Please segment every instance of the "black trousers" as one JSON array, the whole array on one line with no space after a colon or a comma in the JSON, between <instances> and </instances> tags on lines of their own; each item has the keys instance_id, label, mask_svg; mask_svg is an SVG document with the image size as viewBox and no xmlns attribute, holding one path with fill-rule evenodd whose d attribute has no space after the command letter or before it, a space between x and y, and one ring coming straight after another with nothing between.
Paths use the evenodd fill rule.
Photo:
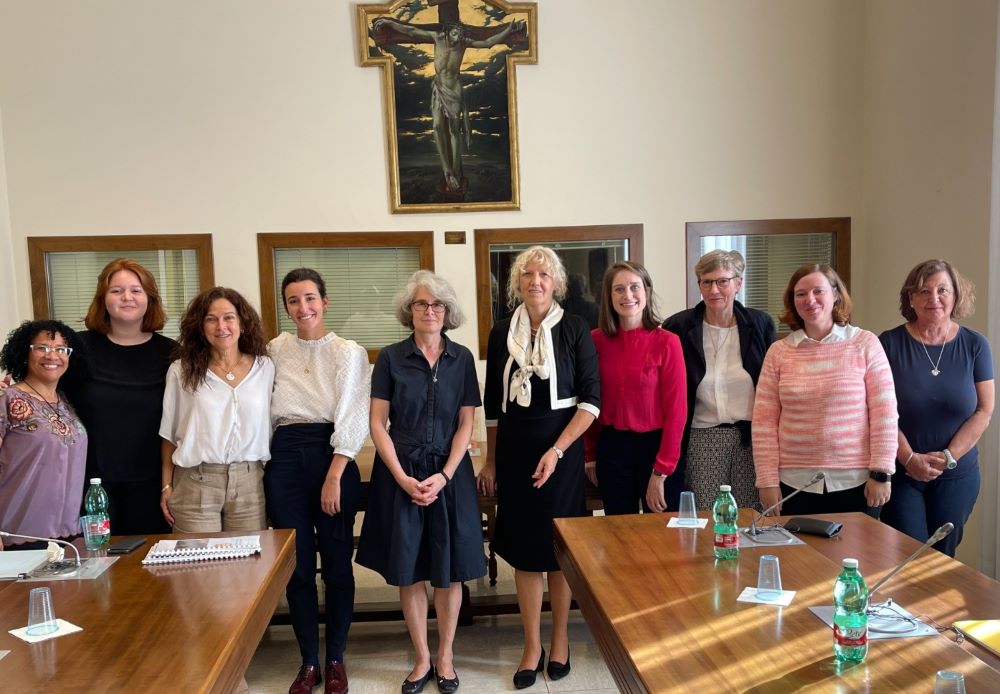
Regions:
<instances>
[{"instance_id":1,"label":"black trousers","mask_svg":"<svg viewBox=\"0 0 1000 694\"><path fill-rule=\"evenodd\" d=\"M865 485L860 486L845 490L820 494L803 491L784 503L781 511L781 515L800 515L834 513L862 512L876 519L880 517L881 507L869 507L864 495ZM796 489L781 482L780 487L782 497L791 493Z\"/></svg>"},{"instance_id":2,"label":"black trousers","mask_svg":"<svg viewBox=\"0 0 1000 694\"><path fill-rule=\"evenodd\" d=\"M272 457L266 468L264 481L268 512L273 527L296 529L296 567L286 589L293 629L299 644L303 664L318 665L319 638L318 599L316 584L316 551L320 554L323 580L325 585L326 635L326 659L343 661L353 610L355 587L353 571L353 527L361 492L360 473L354 460L349 463L341 479L341 512L333 516L324 513L320 506L320 495L333 455L329 442L333 429L332 424L297 424L278 427L272 440Z\"/></svg>"},{"instance_id":3,"label":"black trousers","mask_svg":"<svg viewBox=\"0 0 1000 694\"><path fill-rule=\"evenodd\" d=\"M662 430L643 432L623 431L607 426L602 426L598 443L596 472L604 509L606 515L620 515L637 513L641 511L650 512L645 500L649 480L662 437ZM675 471L665 482L665 493L668 511L676 511L679 505L679 498L683 481L683 473ZM680 480L678 485L671 485L672 481Z\"/></svg>"}]
</instances>

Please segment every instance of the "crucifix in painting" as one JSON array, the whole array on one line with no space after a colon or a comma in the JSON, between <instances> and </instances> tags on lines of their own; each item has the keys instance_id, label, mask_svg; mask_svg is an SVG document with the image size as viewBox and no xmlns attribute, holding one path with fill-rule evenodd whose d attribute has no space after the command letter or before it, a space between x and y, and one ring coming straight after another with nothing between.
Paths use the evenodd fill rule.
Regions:
<instances>
[{"instance_id":1,"label":"crucifix in painting","mask_svg":"<svg viewBox=\"0 0 1000 694\"><path fill-rule=\"evenodd\" d=\"M535 62L535 4L512 4L497 0L413 0L377 6L359 5L359 22L364 31L362 65L382 65L386 78L387 118L394 211L440 211L486 209L514 209L518 208L515 83L511 67L514 62Z\"/></svg>"}]
</instances>

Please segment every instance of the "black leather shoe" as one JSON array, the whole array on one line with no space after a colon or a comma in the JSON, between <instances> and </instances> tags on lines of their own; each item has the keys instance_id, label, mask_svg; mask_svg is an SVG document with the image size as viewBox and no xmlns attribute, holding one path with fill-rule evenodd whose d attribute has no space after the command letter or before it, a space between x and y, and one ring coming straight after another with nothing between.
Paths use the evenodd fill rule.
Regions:
<instances>
[{"instance_id":1,"label":"black leather shoe","mask_svg":"<svg viewBox=\"0 0 1000 694\"><path fill-rule=\"evenodd\" d=\"M316 686L322 683L320 668L314 665L303 664L301 667L294 681L288 690L289 694L310 694Z\"/></svg>"},{"instance_id":2,"label":"black leather shoe","mask_svg":"<svg viewBox=\"0 0 1000 694\"><path fill-rule=\"evenodd\" d=\"M401 687L401 694L419 694L423 690L425 686L434 676L434 669L432 665L425 675L416 681L404 680Z\"/></svg>"},{"instance_id":3,"label":"black leather shoe","mask_svg":"<svg viewBox=\"0 0 1000 694\"><path fill-rule=\"evenodd\" d=\"M436 679L437 688L440 694L453 694L458 690L460 682L456 670L454 678L446 678L441 676L439 670Z\"/></svg>"},{"instance_id":4,"label":"black leather shoe","mask_svg":"<svg viewBox=\"0 0 1000 694\"><path fill-rule=\"evenodd\" d=\"M537 667L533 670L527 669L517 671L513 677L513 683L516 689L522 689L530 687L535 684L538 672L541 672L544 668L545 656L545 652L543 647Z\"/></svg>"},{"instance_id":5,"label":"black leather shoe","mask_svg":"<svg viewBox=\"0 0 1000 694\"><path fill-rule=\"evenodd\" d=\"M547 666L547 675L550 680L559 680L569 674L571 667L569 653L567 653L567 660L565 663L561 663L550 660Z\"/></svg>"}]
</instances>

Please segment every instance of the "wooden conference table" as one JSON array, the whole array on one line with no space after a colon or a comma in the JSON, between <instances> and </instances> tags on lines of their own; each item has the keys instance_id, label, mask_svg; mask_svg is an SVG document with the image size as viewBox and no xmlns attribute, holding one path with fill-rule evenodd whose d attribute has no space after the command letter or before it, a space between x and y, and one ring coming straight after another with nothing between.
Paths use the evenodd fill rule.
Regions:
<instances>
[{"instance_id":1,"label":"wooden conference table","mask_svg":"<svg viewBox=\"0 0 1000 694\"><path fill-rule=\"evenodd\" d=\"M0 585L0 651L12 651L0 660L0 691L18 692L41 691L88 692L121 691L232 692L239 684L294 567L294 530L261 531L262 555L236 560L142 567L141 560L158 536L152 536L149 543L120 559L97 579L42 582L10 582ZM81 627L83 631L30 645L7 632L26 625L29 589L47 585L51 588L56 616ZM248 533L203 533L207 538Z\"/></svg>"},{"instance_id":2,"label":"wooden conference table","mask_svg":"<svg viewBox=\"0 0 1000 694\"><path fill-rule=\"evenodd\" d=\"M832 604L832 587L843 557L856 557L870 586L916 549L920 544L863 514L837 514L819 517L840 520L845 526L838 539L802 536L808 545L741 550L739 561L714 561L711 522L704 530L665 528L665 514L556 519L556 553L573 593L621 692L758 692L933 691L936 670L946 669L964 672L969 692L1000 692L1000 670L992 655L967 641L963 648L944 635L871 641L866 662L853 667L839 668L832 655L832 632L807 607ZM892 598L919 618L929 617L944 627L962 618L1000 618L1000 583L930 549L879 590L878 599ZM782 608L735 601L745 586L756 585L759 557L767 552L779 556L784 589L798 591L789 607ZM749 520L749 511L740 512L744 526Z\"/></svg>"}]
</instances>

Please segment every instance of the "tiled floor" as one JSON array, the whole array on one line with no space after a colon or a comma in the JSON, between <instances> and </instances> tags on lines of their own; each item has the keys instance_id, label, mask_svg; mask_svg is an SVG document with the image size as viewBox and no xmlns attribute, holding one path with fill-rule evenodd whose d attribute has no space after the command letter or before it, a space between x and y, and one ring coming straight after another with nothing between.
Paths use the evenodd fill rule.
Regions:
<instances>
[{"instance_id":1,"label":"tiled floor","mask_svg":"<svg viewBox=\"0 0 1000 694\"><path fill-rule=\"evenodd\" d=\"M514 691L512 676L520 658L522 641L520 621L517 615L494 617L479 617L471 627L459 627L455 650L455 664L461 683L460 692L467 694L491 694ZM353 624L345 659L352 694L397 692L413 664L411 646L403 621ZM572 672L562 680L549 682L541 672L536 685L525 692L566 692L610 694L617 691L613 680L579 612L571 613L570 634ZM277 694L286 692L300 665L297 645L290 626L273 626L268 629L257 650L246 675L251 694ZM357 602L384 602L398 600L398 590L385 584L381 577L356 565ZM485 578L468 584L473 595L509 595L513 599L514 587L511 569L501 562L498 586L491 588ZM547 648L550 624L547 613L542 617L543 643ZM435 622L430 621L431 651L436 648ZM429 694L438 691L432 682L423 690Z\"/></svg>"}]
</instances>

